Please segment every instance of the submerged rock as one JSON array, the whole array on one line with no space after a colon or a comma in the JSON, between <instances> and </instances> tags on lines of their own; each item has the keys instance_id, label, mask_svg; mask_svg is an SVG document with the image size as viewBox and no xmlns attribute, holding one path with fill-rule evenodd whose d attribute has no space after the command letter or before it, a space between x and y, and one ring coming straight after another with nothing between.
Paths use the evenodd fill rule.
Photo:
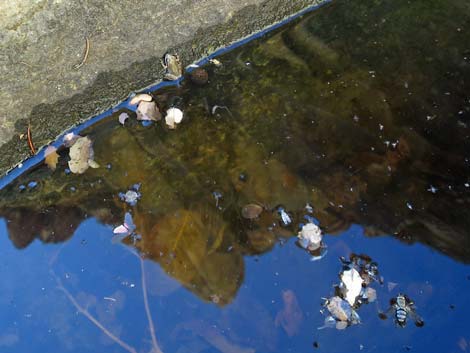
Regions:
<instances>
[{"instance_id":1,"label":"submerged rock","mask_svg":"<svg viewBox=\"0 0 470 353\"><path fill-rule=\"evenodd\" d=\"M199 85L203 85L207 83L209 77L207 71L203 68L198 67L191 71L190 76L191 81L196 84Z\"/></svg>"},{"instance_id":2,"label":"submerged rock","mask_svg":"<svg viewBox=\"0 0 470 353\"><path fill-rule=\"evenodd\" d=\"M263 207L259 205L255 204L246 204L242 209L241 213L243 218L248 219L255 219L262 213L263 209Z\"/></svg>"},{"instance_id":3,"label":"submerged rock","mask_svg":"<svg viewBox=\"0 0 470 353\"><path fill-rule=\"evenodd\" d=\"M137 120L146 120L159 121L161 118L161 114L155 102L141 101L138 106L138 108L136 112L137 114Z\"/></svg>"}]
</instances>

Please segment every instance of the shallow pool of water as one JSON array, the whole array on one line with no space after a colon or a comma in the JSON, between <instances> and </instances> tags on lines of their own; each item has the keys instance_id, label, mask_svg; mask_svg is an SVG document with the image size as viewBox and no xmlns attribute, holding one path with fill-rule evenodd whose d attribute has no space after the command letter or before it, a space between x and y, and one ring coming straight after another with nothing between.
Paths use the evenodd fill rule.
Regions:
<instances>
[{"instance_id":1,"label":"shallow pool of water","mask_svg":"<svg viewBox=\"0 0 470 353\"><path fill-rule=\"evenodd\" d=\"M273 33L217 58L223 65L207 64L209 82L199 86L188 77L178 86L169 86L150 93L163 113L172 105L183 109L184 119L176 129L169 129L162 121L144 126L136 121L134 112L123 108L81 133L93 141L94 159L101 166L76 175L68 171L68 148L62 147L55 171L42 164L1 189L0 210L1 276L2 280L0 347L4 352L212 352L235 353L262 352L403 352L470 352L469 316L470 264L470 47L466 39L470 28L470 6L464 1L384 1L367 4L357 1L337 1ZM377 300L353 306L361 321L339 330L324 324L329 314L324 298L333 298L343 267L340 257L348 258L353 254L363 254L377 263L379 275L368 287L376 291ZM309 221L319 225L323 233L322 248L312 254L299 246L295 236ZM407 311L407 321L403 328L394 319L396 309L389 303L400 294L407 295L416 307ZM127 237L117 237L113 232L129 213L136 230ZM126 191L135 192L137 202L125 202ZM124 111L131 116L122 126L117 118ZM247 204L258 217L246 216ZM425 322L422 328L414 324L419 317Z\"/></svg>"}]
</instances>

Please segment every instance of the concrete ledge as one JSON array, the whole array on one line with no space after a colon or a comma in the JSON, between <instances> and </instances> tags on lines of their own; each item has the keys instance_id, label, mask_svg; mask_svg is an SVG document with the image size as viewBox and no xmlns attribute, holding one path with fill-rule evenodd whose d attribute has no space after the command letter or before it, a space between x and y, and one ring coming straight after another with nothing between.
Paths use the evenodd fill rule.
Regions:
<instances>
[{"instance_id":1,"label":"concrete ledge","mask_svg":"<svg viewBox=\"0 0 470 353\"><path fill-rule=\"evenodd\" d=\"M124 1L108 3L97 0L76 1L58 0L31 0L26 2L14 2L22 5L0 4L0 73L2 77L0 100L0 175L4 173L29 155L26 142L18 137L31 125L35 143L39 147L48 143L65 130L110 107L126 97L130 92L154 83L163 76L159 58L170 49L178 52L186 65L209 54L217 49L284 19L308 7L322 2L322 0L233 0L229 2L220 0L174 0L158 3L148 0L136 2ZM73 67L82 60L86 37L91 42L87 62L77 70Z\"/></svg>"}]
</instances>

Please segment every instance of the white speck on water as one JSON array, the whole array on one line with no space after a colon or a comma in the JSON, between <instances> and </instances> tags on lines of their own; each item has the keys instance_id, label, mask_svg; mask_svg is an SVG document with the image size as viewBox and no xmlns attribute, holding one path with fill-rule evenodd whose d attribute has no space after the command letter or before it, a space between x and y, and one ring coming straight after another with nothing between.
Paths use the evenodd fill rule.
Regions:
<instances>
[{"instance_id":1,"label":"white speck on water","mask_svg":"<svg viewBox=\"0 0 470 353\"><path fill-rule=\"evenodd\" d=\"M129 116L127 113L124 112L120 114L118 118L120 124L124 125L126 120L130 117Z\"/></svg>"},{"instance_id":2,"label":"white speck on water","mask_svg":"<svg viewBox=\"0 0 470 353\"><path fill-rule=\"evenodd\" d=\"M309 213L313 213L313 211L314 211L312 206L308 203L307 203L305 207L305 210Z\"/></svg>"},{"instance_id":3,"label":"white speck on water","mask_svg":"<svg viewBox=\"0 0 470 353\"><path fill-rule=\"evenodd\" d=\"M406 205L408 208L408 209L413 210L413 207L411 203L409 202L407 202Z\"/></svg>"},{"instance_id":4,"label":"white speck on water","mask_svg":"<svg viewBox=\"0 0 470 353\"><path fill-rule=\"evenodd\" d=\"M436 193L438 189L435 187L431 185L430 186L427 190L428 191L429 191L434 194Z\"/></svg>"}]
</instances>

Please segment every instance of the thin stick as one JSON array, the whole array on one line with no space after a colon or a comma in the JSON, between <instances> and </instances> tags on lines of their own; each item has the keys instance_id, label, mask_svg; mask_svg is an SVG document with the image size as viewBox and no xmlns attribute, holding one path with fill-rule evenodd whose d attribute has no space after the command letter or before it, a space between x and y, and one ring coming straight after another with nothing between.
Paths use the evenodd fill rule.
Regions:
<instances>
[{"instance_id":1,"label":"thin stick","mask_svg":"<svg viewBox=\"0 0 470 353\"><path fill-rule=\"evenodd\" d=\"M30 151L32 155L34 155L36 154L36 150L32 139L31 126L32 125L28 124L27 133L27 140Z\"/></svg>"},{"instance_id":2,"label":"thin stick","mask_svg":"<svg viewBox=\"0 0 470 353\"><path fill-rule=\"evenodd\" d=\"M150 311L148 300L147 291L147 287L146 283L145 274L144 262L142 258L143 257L138 256L140 261L141 269L141 277L143 296L145 309L148 321L150 333L151 334L153 350L152 353L162 353L162 352L157 342L156 336L155 333L155 329Z\"/></svg>"},{"instance_id":3,"label":"thin stick","mask_svg":"<svg viewBox=\"0 0 470 353\"><path fill-rule=\"evenodd\" d=\"M56 278L58 288L62 291L73 305L74 305L78 312L82 314L96 326L105 334L116 343L126 350L131 353L138 353L135 349L124 342L108 330L84 308L78 303L72 295L62 284L62 283L58 277L54 275Z\"/></svg>"},{"instance_id":4,"label":"thin stick","mask_svg":"<svg viewBox=\"0 0 470 353\"><path fill-rule=\"evenodd\" d=\"M88 38L89 37L85 37L86 44L85 49L84 56L81 62L73 67L73 68L77 70L84 65L88 57L90 46L90 42Z\"/></svg>"}]
</instances>

